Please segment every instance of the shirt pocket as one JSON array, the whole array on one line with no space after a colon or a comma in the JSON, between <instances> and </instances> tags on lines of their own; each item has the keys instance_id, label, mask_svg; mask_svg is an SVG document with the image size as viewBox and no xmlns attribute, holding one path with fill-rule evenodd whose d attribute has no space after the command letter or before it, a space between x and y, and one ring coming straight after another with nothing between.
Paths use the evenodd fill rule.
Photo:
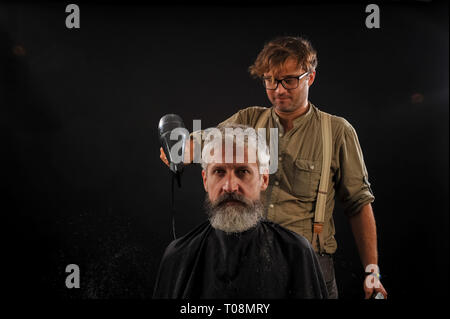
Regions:
<instances>
[{"instance_id":1,"label":"shirt pocket","mask_svg":"<svg viewBox=\"0 0 450 319\"><path fill-rule=\"evenodd\" d=\"M315 161L300 159L295 160L294 178L292 188L294 196L295 196L302 200L307 201L316 201L317 193L320 181L321 171L321 164L319 161Z\"/></svg>"}]
</instances>

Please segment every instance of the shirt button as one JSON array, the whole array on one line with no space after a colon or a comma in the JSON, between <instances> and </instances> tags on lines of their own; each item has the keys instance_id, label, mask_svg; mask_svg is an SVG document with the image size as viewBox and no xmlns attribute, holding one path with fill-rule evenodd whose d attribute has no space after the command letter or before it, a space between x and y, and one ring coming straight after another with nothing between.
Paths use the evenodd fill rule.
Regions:
<instances>
[{"instance_id":1,"label":"shirt button","mask_svg":"<svg viewBox=\"0 0 450 319\"><path fill-rule=\"evenodd\" d=\"M275 185L279 186L277 185L279 185L279 182L277 181L275 181Z\"/></svg>"},{"instance_id":2,"label":"shirt button","mask_svg":"<svg viewBox=\"0 0 450 319\"><path fill-rule=\"evenodd\" d=\"M279 137L283 137L283 134L281 133L279 133Z\"/></svg>"},{"instance_id":3,"label":"shirt button","mask_svg":"<svg viewBox=\"0 0 450 319\"><path fill-rule=\"evenodd\" d=\"M282 161L282 157L277 158L280 160L278 161Z\"/></svg>"},{"instance_id":4,"label":"shirt button","mask_svg":"<svg viewBox=\"0 0 450 319\"><path fill-rule=\"evenodd\" d=\"M310 165L310 169L314 169L315 166L314 165Z\"/></svg>"},{"instance_id":5,"label":"shirt button","mask_svg":"<svg viewBox=\"0 0 450 319\"><path fill-rule=\"evenodd\" d=\"M270 204L269 207L272 208L275 206L272 204Z\"/></svg>"}]
</instances>

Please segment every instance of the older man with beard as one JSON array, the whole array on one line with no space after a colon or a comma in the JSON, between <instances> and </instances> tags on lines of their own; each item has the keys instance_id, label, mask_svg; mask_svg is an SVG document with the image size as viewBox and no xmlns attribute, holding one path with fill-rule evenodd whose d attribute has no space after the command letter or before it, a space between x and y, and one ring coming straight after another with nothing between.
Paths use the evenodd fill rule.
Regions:
<instances>
[{"instance_id":1,"label":"older man with beard","mask_svg":"<svg viewBox=\"0 0 450 319\"><path fill-rule=\"evenodd\" d=\"M167 248L162 259L154 290L154 298L206 298L210 299L225 298L327 298L327 291L317 258L309 242L303 237L279 225L266 220L264 216L264 206L261 200L261 194L268 186L268 175L269 159L265 136L253 139L248 135L241 137L244 142L242 149L237 146L238 136L228 134L226 130L246 129L247 134L250 128L240 125L232 124L218 128L220 138L215 137L204 150L202 158L202 176L206 193L205 206L209 219L188 234L172 242ZM229 148L222 152L216 149L227 145L232 145L233 156L231 161L226 161ZM228 144L225 139L231 139Z\"/></svg>"}]
</instances>

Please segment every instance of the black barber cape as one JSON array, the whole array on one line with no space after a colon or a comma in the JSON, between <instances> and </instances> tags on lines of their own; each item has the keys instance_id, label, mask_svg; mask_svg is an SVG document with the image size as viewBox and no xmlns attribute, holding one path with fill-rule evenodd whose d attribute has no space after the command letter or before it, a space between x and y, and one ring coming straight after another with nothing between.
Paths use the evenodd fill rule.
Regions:
<instances>
[{"instance_id":1,"label":"black barber cape","mask_svg":"<svg viewBox=\"0 0 450 319\"><path fill-rule=\"evenodd\" d=\"M154 290L153 298L205 298L209 299L232 298L269 298L273 299L290 298L327 298L326 287L317 258L309 242L303 237L277 224L267 221L262 221L255 227L244 232L235 234L229 234L213 228L208 221L202 224L186 235L170 243L162 258Z\"/></svg>"}]
</instances>

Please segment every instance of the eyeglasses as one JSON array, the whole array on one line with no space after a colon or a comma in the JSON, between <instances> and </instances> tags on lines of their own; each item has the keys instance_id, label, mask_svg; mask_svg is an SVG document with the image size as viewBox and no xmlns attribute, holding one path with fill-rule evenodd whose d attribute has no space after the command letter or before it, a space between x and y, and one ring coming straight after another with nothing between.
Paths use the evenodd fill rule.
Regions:
<instances>
[{"instance_id":1,"label":"eyeglasses","mask_svg":"<svg viewBox=\"0 0 450 319\"><path fill-rule=\"evenodd\" d=\"M276 90L280 82L284 88L288 90L297 88L299 83L300 78L301 79L310 73L311 72L305 72L299 76L289 77L279 80L272 77L264 77L262 78L263 84L264 87L269 90Z\"/></svg>"}]
</instances>

